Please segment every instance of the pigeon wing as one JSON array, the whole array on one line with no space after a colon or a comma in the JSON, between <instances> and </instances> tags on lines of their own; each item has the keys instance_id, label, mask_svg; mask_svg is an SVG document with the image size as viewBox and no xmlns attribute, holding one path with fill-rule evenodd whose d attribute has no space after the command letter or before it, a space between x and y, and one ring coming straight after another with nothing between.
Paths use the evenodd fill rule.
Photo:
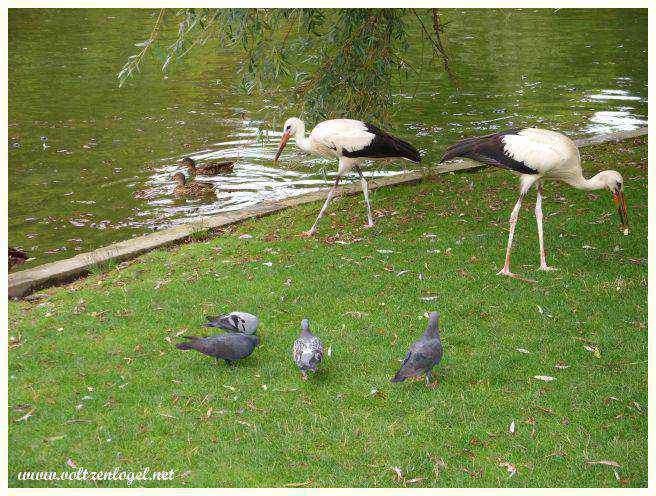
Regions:
<instances>
[{"instance_id":1,"label":"pigeon wing","mask_svg":"<svg viewBox=\"0 0 656 496\"><path fill-rule=\"evenodd\" d=\"M301 358L302 360L302 353L303 343L301 339L300 338L296 340L295 341L293 347L293 357L294 361L298 367L301 367L302 363Z\"/></svg>"}]
</instances>

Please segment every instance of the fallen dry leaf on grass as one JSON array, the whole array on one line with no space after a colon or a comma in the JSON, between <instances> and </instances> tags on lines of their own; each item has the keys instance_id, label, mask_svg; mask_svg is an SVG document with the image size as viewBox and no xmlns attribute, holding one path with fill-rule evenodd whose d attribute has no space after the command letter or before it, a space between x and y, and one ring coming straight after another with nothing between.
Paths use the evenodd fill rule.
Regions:
<instances>
[{"instance_id":1,"label":"fallen dry leaf on grass","mask_svg":"<svg viewBox=\"0 0 656 496\"><path fill-rule=\"evenodd\" d=\"M371 388L370 394L372 397L376 397L385 398L385 394L381 391L374 387L375 388Z\"/></svg>"},{"instance_id":2,"label":"fallen dry leaf on grass","mask_svg":"<svg viewBox=\"0 0 656 496\"><path fill-rule=\"evenodd\" d=\"M351 316L357 318L361 318L366 315L370 315L367 313L366 313L358 311L348 311L343 314L345 316Z\"/></svg>"},{"instance_id":3,"label":"fallen dry leaf on grass","mask_svg":"<svg viewBox=\"0 0 656 496\"><path fill-rule=\"evenodd\" d=\"M547 382L551 381L556 380L556 378L551 376L541 375L535 375L537 376L533 376L533 378L539 380Z\"/></svg>"},{"instance_id":4,"label":"fallen dry leaf on grass","mask_svg":"<svg viewBox=\"0 0 656 496\"><path fill-rule=\"evenodd\" d=\"M312 479L308 479L307 481L303 482L297 482L285 484L285 487L301 487L310 485L314 482L313 481Z\"/></svg>"},{"instance_id":5,"label":"fallen dry leaf on grass","mask_svg":"<svg viewBox=\"0 0 656 496\"><path fill-rule=\"evenodd\" d=\"M166 280L159 280L155 283L154 288L156 290L160 289L160 287L167 284L171 282L169 279L164 279Z\"/></svg>"},{"instance_id":6,"label":"fallen dry leaf on grass","mask_svg":"<svg viewBox=\"0 0 656 496\"><path fill-rule=\"evenodd\" d=\"M435 457L429 453L427 453L429 459L433 464L433 471L436 479L439 479L440 475L440 469L442 468L446 468L446 464L442 458L439 458Z\"/></svg>"},{"instance_id":7,"label":"fallen dry leaf on grass","mask_svg":"<svg viewBox=\"0 0 656 496\"><path fill-rule=\"evenodd\" d=\"M64 438L66 436L62 435L60 435L56 436L44 437L43 440L44 443L48 443L56 441Z\"/></svg>"},{"instance_id":8,"label":"fallen dry leaf on grass","mask_svg":"<svg viewBox=\"0 0 656 496\"><path fill-rule=\"evenodd\" d=\"M509 432L510 434L514 434L515 432L515 421L513 420L510 425L509 428Z\"/></svg>"},{"instance_id":9,"label":"fallen dry leaf on grass","mask_svg":"<svg viewBox=\"0 0 656 496\"><path fill-rule=\"evenodd\" d=\"M588 351L592 353L595 358L601 358L601 352L599 348L595 346L593 346L585 345L584 348Z\"/></svg>"},{"instance_id":10,"label":"fallen dry leaf on grass","mask_svg":"<svg viewBox=\"0 0 656 496\"><path fill-rule=\"evenodd\" d=\"M618 468L621 468L621 466L618 462L610 460L600 460L596 461L586 460L587 465L595 465L600 464Z\"/></svg>"},{"instance_id":11,"label":"fallen dry leaf on grass","mask_svg":"<svg viewBox=\"0 0 656 496\"><path fill-rule=\"evenodd\" d=\"M502 462L498 465L501 467L505 467L506 468L508 472L510 477L512 477L517 474L517 470L515 466L509 462Z\"/></svg>"},{"instance_id":12,"label":"fallen dry leaf on grass","mask_svg":"<svg viewBox=\"0 0 656 496\"><path fill-rule=\"evenodd\" d=\"M75 462L69 458L68 458L66 462L67 465L71 468L77 468L77 466Z\"/></svg>"},{"instance_id":13,"label":"fallen dry leaf on grass","mask_svg":"<svg viewBox=\"0 0 656 496\"><path fill-rule=\"evenodd\" d=\"M26 414L19 418L14 421L17 422L25 421L31 417L32 417L33 413L35 412L36 408L31 408Z\"/></svg>"}]
</instances>

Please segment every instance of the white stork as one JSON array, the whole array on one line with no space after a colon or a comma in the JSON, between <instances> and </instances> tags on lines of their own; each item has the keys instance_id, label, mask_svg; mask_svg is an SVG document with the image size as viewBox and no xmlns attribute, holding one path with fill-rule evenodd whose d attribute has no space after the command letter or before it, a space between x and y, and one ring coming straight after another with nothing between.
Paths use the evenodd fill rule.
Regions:
<instances>
[{"instance_id":1,"label":"white stork","mask_svg":"<svg viewBox=\"0 0 656 496\"><path fill-rule=\"evenodd\" d=\"M583 176L578 148L573 141L563 134L554 131L532 128L512 129L499 133L465 139L449 147L442 158L442 162L458 157L466 157L487 165L507 169L519 175L520 181L520 196L510 216L510 227L504 267L497 274L523 279L510 271L510 256L514 232L523 198L530 188L535 184L537 191L535 210L540 249L540 270L555 270L547 265L543 241L542 208L542 179L560 180L580 190L593 190L608 188L613 195L624 234L628 235L628 220L627 207L623 191L623 178L618 172L611 170L602 171L588 179Z\"/></svg>"},{"instance_id":2,"label":"white stork","mask_svg":"<svg viewBox=\"0 0 656 496\"><path fill-rule=\"evenodd\" d=\"M286 120L283 135L274 162L278 160L288 140L293 136L298 147L305 152L327 158L339 158L339 166L335 181L313 226L309 231L302 233L303 236L312 236L316 232L318 224L336 191L340 178L354 168L360 177L367 208L368 228L374 225L369 198L368 184L362 173L360 166L363 161L370 160L401 158L417 163L421 162L418 151L409 143L391 135L372 125L357 120L345 119L336 119L324 121L315 126L307 138L305 134L305 123L299 119L294 117Z\"/></svg>"}]
</instances>

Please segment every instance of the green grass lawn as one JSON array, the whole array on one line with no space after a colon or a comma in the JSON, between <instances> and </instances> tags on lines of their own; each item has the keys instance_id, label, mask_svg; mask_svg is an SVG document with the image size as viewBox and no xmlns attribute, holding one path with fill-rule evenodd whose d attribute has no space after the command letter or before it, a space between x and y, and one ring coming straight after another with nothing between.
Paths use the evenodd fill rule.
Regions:
<instances>
[{"instance_id":1,"label":"green grass lawn","mask_svg":"<svg viewBox=\"0 0 656 496\"><path fill-rule=\"evenodd\" d=\"M544 208L547 258L559 271L540 273L532 190L520 214L511 269L538 281L536 285L495 275L502 265L510 211L518 194L517 181L505 171L439 175L414 185L380 189L371 196L378 224L366 230L362 195L335 200L315 239L296 236L312 224L320 206L316 203L227 228L211 239L158 251L63 287L49 290L49 299L33 302L10 302L9 383L9 485L93 485L88 483L32 483L16 480L18 470L68 470L67 460L87 469L176 470L171 486L412 486L647 486L647 149L646 138L582 149L587 173L611 167L624 175L632 231L623 237L609 191L579 192L559 183L546 183ZM181 333L200 334L203 316L235 309L260 314L262 344L252 356L230 368L205 356L173 348ZM410 342L424 330L429 310L440 310L445 357L435 370L440 383L431 390L421 382L389 383ZM320 373L304 383L291 360L291 348L304 316L332 352ZM587 462L615 461L621 468ZM534 378L539 375L556 378L548 383Z\"/></svg>"}]
</instances>

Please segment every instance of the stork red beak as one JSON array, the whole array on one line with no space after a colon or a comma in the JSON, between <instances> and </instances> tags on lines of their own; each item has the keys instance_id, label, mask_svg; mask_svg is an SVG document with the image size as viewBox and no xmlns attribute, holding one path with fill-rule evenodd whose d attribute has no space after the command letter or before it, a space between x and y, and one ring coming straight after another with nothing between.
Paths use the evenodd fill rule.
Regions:
<instances>
[{"instance_id":1,"label":"stork red beak","mask_svg":"<svg viewBox=\"0 0 656 496\"><path fill-rule=\"evenodd\" d=\"M628 215L627 206L623 190L614 190L613 193L613 198L619 215L621 228L625 236L629 234L628 221Z\"/></svg>"},{"instance_id":2,"label":"stork red beak","mask_svg":"<svg viewBox=\"0 0 656 496\"><path fill-rule=\"evenodd\" d=\"M274 163L276 163L277 162L291 135L290 131L285 131L281 139L278 150L276 154L274 159Z\"/></svg>"}]
</instances>

